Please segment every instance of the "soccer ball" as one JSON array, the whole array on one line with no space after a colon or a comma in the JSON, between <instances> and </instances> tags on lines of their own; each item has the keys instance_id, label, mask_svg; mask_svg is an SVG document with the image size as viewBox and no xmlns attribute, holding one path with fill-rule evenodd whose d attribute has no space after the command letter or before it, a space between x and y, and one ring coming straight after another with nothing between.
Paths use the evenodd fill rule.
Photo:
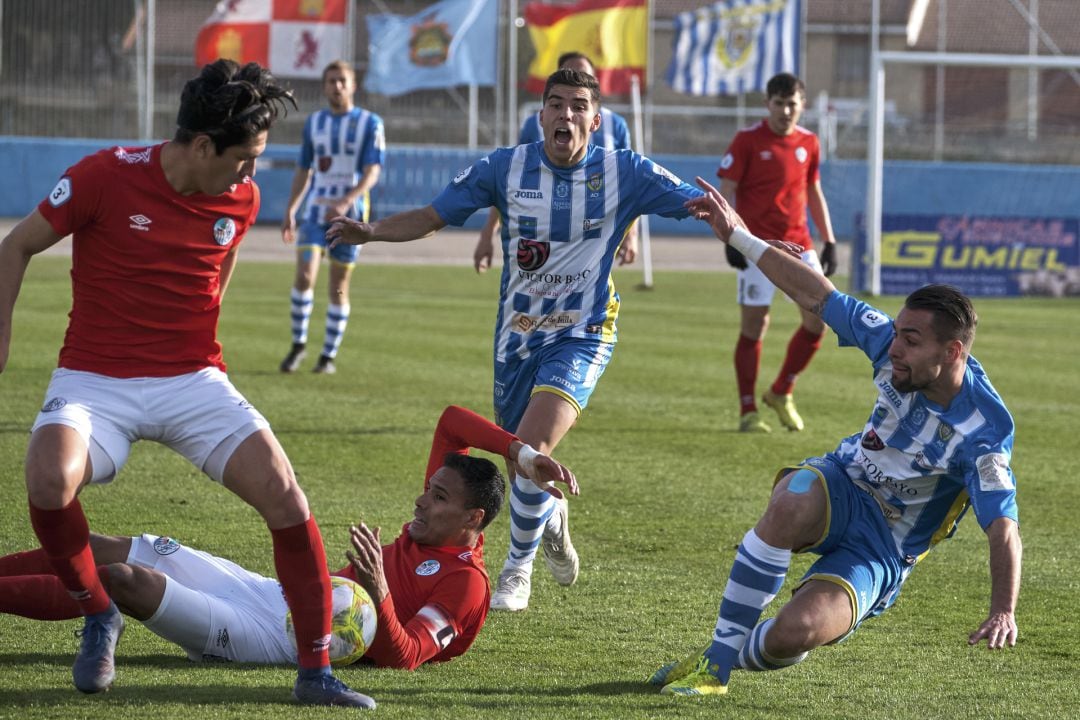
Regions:
<instances>
[{"instance_id":1,"label":"soccer ball","mask_svg":"<svg viewBox=\"0 0 1080 720\"><path fill-rule=\"evenodd\" d=\"M329 652L330 661L333 666L342 666L350 664L361 658L373 640L376 632L377 620L375 606L367 591L361 586L348 578L331 576L332 600L332 616ZM285 616L285 631L295 652L296 642L291 610Z\"/></svg>"}]
</instances>

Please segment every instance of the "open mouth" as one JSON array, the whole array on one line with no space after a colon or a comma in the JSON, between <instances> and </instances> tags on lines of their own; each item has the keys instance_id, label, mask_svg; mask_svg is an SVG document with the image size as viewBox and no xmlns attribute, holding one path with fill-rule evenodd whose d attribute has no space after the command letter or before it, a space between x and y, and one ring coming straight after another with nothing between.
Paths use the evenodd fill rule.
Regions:
<instances>
[{"instance_id":1,"label":"open mouth","mask_svg":"<svg viewBox=\"0 0 1080 720\"><path fill-rule=\"evenodd\" d=\"M557 128L554 132L554 140L556 144L563 145L570 144L572 137L572 132L567 128Z\"/></svg>"}]
</instances>

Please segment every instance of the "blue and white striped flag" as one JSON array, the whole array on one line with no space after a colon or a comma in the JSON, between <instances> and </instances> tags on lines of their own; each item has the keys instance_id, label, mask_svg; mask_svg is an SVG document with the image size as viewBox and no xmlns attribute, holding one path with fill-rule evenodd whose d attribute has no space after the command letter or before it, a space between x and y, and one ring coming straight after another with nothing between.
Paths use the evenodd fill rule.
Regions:
<instances>
[{"instance_id":1,"label":"blue and white striped flag","mask_svg":"<svg viewBox=\"0 0 1080 720\"><path fill-rule=\"evenodd\" d=\"M698 9L676 15L672 60L667 73L667 83L678 92L700 96L734 95L752 91L764 92L767 80L778 72L790 72L799 75L802 35L802 7L804 0L723 0Z\"/></svg>"}]
</instances>

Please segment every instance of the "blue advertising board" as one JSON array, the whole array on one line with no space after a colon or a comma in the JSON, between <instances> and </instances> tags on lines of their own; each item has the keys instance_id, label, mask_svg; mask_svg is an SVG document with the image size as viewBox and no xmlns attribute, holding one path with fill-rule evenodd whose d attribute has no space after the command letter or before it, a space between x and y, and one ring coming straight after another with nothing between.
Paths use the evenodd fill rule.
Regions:
<instances>
[{"instance_id":1,"label":"blue advertising board","mask_svg":"<svg viewBox=\"0 0 1080 720\"><path fill-rule=\"evenodd\" d=\"M959 215L883 215L882 220L880 267L882 293L904 295L929 283L946 283L957 287L970 296L1048 295L1053 296L1080 295L1080 248L1077 243L1080 220L1073 218L1029 218ZM854 288L868 291L870 271L864 222L859 216L854 258Z\"/></svg>"}]
</instances>

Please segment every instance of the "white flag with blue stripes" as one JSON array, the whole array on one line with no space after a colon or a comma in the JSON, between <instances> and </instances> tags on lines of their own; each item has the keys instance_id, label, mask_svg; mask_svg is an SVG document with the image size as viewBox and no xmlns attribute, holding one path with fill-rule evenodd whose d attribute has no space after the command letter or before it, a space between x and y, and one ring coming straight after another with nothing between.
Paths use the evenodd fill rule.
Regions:
<instances>
[{"instance_id":1,"label":"white flag with blue stripes","mask_svg":"<svg viewBox=\"0 0 1080 720\"><path fill-rule=\"evenodd\" d=\"M678 92L699 96L735 95L751 91L764 92L768 79L779 72L789 72L798 75L801 53L803 0L722 0L705 7L679 14L674 20L675 28L672 60L667 73L667 83Z\"/></svg>"}]
</instances>

